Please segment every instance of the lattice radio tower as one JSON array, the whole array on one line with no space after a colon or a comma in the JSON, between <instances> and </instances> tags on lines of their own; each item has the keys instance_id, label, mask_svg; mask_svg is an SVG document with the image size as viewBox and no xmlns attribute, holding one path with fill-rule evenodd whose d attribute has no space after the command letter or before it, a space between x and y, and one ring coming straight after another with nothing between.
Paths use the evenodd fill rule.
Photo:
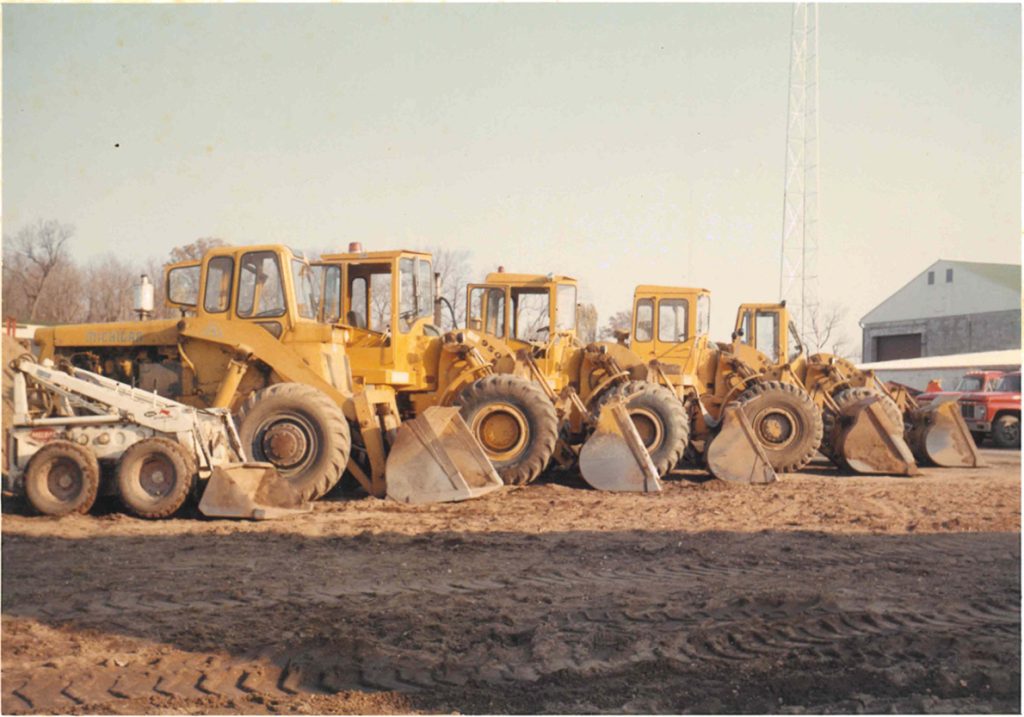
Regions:
<instances>
[{"instance_id":1,"label":"lattice radio tower","mask_svg":"<svg viewBox=\"0 0 1024 717\"><path fill-rule=\"evenodd\" d=\"M780 297L794 313L801 335L807 337L810 318L817 308L817 278L819 179L819 154L818 11L818 4L798 2L794 6L793 12L785 176L783 229L782 236L780 282Z\"/></svg>"}]
</instances>

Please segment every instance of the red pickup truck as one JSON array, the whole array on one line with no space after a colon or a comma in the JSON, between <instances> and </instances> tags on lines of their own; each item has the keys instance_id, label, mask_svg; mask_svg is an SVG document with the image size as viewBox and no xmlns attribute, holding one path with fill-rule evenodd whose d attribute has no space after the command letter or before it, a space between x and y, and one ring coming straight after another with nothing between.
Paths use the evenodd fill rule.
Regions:
<instances>
[{"instance_id":1,"label":"red pickup truck","mask_svg":"<svg viewBox=\"0 0 1024 717\"><path fill-rule=\"evenodd\" d=\"M995 446L1006 448L1020 447L1021 387L1021 372L1005 374L993 391L964 393L958 400L962 414L977 443L990 435Z\"/></svg>"},{"instance_id":2,"label":"red pickup truck","mask_svg":"<svg viewBox=\"0 0 1024 717\"><path fill-rule=\"evenodd\" d=\"M1005 372L996 370L973 370L965 373L959 380L955 388L951 390L927 390L915 396L915 400L920 404L929 404L933 399L941 397L945 400L949 400L953 397L957 397L968 392L982 392L993 391Z\"/></svg>"}]
</instances>

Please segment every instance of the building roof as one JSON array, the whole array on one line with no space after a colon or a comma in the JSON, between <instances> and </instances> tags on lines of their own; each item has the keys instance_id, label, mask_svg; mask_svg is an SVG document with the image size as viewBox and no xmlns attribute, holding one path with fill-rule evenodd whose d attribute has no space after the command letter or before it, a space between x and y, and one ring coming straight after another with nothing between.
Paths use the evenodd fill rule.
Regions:
<instances>
[{"instance_id":1,"label":"building roof","mask_svg":"<svg viewBox=\"0 0 1024 717\"><path fill-rule=\"evenodd\" d=\"M873 324L917 319L1020 309L1021 297L1021 264L1011 264L961 261L938 259L861 318L861 324ZM944 270L953 270L953 282L946 282ZM934 271L934 284L927 284L927 274Z\"/></svg>"},{"instance_id":2,"label":"building roof","mask_svg":"<svg viewBox=\"0 0 1024 717\"><path fill-rule=\"evenodd\" d=\"M1016 370L1021 366L1022 353L1020 349L991 351L893 360L858 364L858 369L885 370L933 369L947 368L978 369L995 368L993 369Z\"/></svg>"}]
</instances>

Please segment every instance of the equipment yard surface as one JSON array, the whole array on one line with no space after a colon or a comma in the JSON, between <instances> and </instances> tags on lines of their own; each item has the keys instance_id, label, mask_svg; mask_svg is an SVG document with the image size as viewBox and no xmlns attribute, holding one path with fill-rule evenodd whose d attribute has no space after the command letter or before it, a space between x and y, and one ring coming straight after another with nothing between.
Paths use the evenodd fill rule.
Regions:
<instances>
[{"instance_id":1,"label":"equipment yard surface","mask_svg":"<svg viewBox=\"0 0 1024 717\"><path fill-rule=\"evenodd\" d=\"M28 517L18 503L5 504L2 546L2 712L7 713L341 713L1020 712L1020 452L985 450L986 469L924 469L921 478L841 477L825 465L767 486L727 485L690 470L666 481L662 495L612 494L585 489L577 478L554 478L464 503L411 507L374 499L327 498L311 514L277 522L251 523L184 517L154 522L132 518L110 507L96 516Z\"/></svg>"}]
</instances>

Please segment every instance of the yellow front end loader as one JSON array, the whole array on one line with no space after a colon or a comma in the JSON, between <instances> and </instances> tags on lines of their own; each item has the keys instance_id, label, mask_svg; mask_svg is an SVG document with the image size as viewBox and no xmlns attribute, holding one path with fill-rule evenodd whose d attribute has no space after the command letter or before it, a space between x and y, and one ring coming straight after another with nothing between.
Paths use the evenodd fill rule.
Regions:
<instances>
[{"instance_id":1,"label":"yellow front end loader","mask_svg":"<svg viewBox=\"0 0 1024 717\"><path fill-rule=\"evenodd\" d=\"M805 388L821 411L824 419L823 453L840 466L856 472L913 475L917 470L914 458L940 467L977 467L984 464L955 402L920 406L907 391L892 391L871 372L858 369L849 361L828 353L807 355L784 303L742 304L737 312L733 341L759 349L767 358L764 367L765 375L771 380L795 383Z\"/></svg>"},{"instance_id":2,"label":"yellow front end loader","mask_svg":"<svg viewBox=\"0 0 1024 717\"><path fill-rule=\"evenodd\" d=\"M442 334L438 328L440 304L430 253L405 250L363 251L361 245L352 244L348 252L323 254L320 263L323 275L324 321L344 327L348 336L347 351L356 385L366 389L393 391L402 417L412 418L439 407L456 406L471 432L506 484L521 485L532 481L545 469L559 444L561 402L554 394L551 384L530 368L530 359L520 356L521 349L531 346L505 330L504 318L492 315L490 321L474 320L467 329ZM639 486L654 486L658 477L648 470L649 460L638 441L630 441L629 431L610 418L599 431L601 438L589 448L586 474L596 476L603 466L618 460ZM521 329L535 333L551 331L550 313L545 308L531 314L534 323ZM595 477L592 483L606 489L620 489L616 483ZM546 296L536 295L533 301L546 307ZM575 287L572 283L572 309L575 317Z\"/></svg>"},{"instance_id":3,"label":"yellow front end loader","mask_svg":"<svg viewBox=\"0 0 1024 717\"><path fill-rule=\"evenodd\" d=\"M64 326L36 330L41 359L68 360L71 364L194 406L227 408L234 412L243 446L249 459L270 463L301 497L310 501L327 493L347 470L368 494L410 502L467 499L496 489L502 484L454 410L438 409L422 415L417 426L403 426L393 391L375 386L356 386L352 380L346 328L323 321L319 277L307 260L280 245L212 248L201 260L170 265L164 274L167 302L182 314L178 319ZM400 460L389 460L389 453L400 455Z\"/></svg>"}]
</instances>

